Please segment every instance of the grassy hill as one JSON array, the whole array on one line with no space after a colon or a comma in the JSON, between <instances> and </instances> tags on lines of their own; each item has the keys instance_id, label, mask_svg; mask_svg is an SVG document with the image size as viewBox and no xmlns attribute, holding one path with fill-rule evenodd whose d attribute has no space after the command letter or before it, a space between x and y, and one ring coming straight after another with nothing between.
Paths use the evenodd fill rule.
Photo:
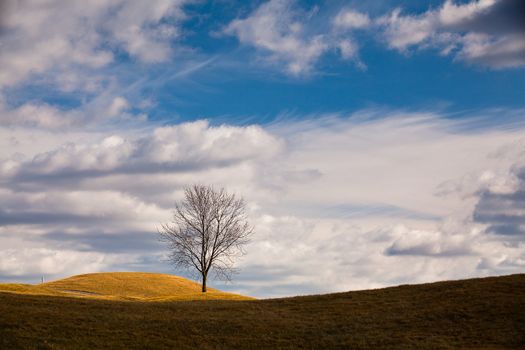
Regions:
<instances>
[{"instance_id":1,"label":"grassy hill","mask_svg":"<svg viewBox=\"0 0 525 350\"><path fill-rule=\"evenodd\" d=\"M99 348L122 349L259 349L320 348L366 349L525 349L525 274L507 276L403 286L373 290L279 299L238 301L226 300L169 301L149 302L63 297L0 292L0 349L94 349ZM150 296L151 292L127 286L136 293ZM115 288L100 286L100 292Z\"/></svg>"},{"instance_id":2,"label":"grassy hill","mask_svg":"<svg viewBox=\"0 0 525 350\"><path fill-rule=\"evenodd\" d=\"M80 275L60 280L36 285L22 284L0 284L0 291L31 295L63 296L115 300L155 301L196 300L206 299L241 300L247 300L252 298L208 288L208 293L202 294L200 284L187 279L171 275L153 273L131 272L113 272L111 273L96 273Z\"/></svg>"}]
</instances>

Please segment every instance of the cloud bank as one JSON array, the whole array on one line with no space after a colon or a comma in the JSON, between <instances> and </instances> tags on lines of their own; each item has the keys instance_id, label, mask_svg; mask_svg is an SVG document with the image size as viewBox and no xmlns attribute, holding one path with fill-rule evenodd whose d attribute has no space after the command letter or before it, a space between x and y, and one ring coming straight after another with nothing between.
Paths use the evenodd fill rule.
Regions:
<instances>
[{"instance_id":1,"label":"cloud bank","mask_svg":"<svg viewBox=\"0 0 525 350\"><path fill-rule=\"evenodd\" d=\"M40 274L55 277L92 270L143 269L168 272L170 267L161 261L166 250L156 240L154 227L169 220L174 201L181 198L183 186L196 182L209 183L243 194L249 203L249 214L257 232L239 264L241 271L236 283L225 288L260 296L283 295L375 287L401 283L522 271L524 258L522 198L525 127L519 124L510 129L462 131L462 124L431 114L367 110L348 116L327 116L301 121L277 123L264 128L259 126L212 126L204 120L121 135L91 134L82 141L49 146L44 141L35 151L23 144L35 141L21 138L7 151L1 164L0 197L5 205L0 213L0 232L4 250L0 263L3 279L31 279ZM68 267L53 269L66 261ZM27 154L19 154L20 149L28 149Z\"/></svg>"}]
</instances>

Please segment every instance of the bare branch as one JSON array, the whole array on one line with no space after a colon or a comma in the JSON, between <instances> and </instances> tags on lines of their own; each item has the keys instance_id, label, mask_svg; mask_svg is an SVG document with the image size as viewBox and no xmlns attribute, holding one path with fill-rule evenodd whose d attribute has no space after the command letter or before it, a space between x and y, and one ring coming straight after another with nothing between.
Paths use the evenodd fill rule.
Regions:
<instances>
[{"instance_id":1,"label":"bare branch","mask_svg":"<svg viewBox=\"0 0 525 350\"><path fill-rule=\"evenodd\" d=\"M223 188L216 190L210 186L194 185L184 189L184 199L175 205L172 222L168 224L162 224L158 230L159 239L167 244L170 251L169 258L170 262L178 267L196 271L202 276L202 291L206 292L206 282L209 272L213 271L216 277L229 281L235 272L234 265L234 258L244 254L242 247L249 241L249 237L253 234L253 228L248 224L246 214L246 205L244 200L226 192Z\"/></svg>"}]
</instances>

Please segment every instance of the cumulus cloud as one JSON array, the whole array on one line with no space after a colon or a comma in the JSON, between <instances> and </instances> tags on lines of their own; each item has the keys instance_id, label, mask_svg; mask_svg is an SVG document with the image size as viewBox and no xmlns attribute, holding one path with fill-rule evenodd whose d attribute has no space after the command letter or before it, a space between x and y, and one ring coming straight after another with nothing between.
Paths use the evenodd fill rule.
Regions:
<instances>
[{"instance_id":1,"label":"cumulus cloud","mask_svg":"<svg viewBox=\"0 0 525 350\"><path fill-rule=\"evenodd\" d=\"M63 84L65 90L70 90L74 86L87 88L91 85L82 86L83 81L72 75L70 68L78 66L95 69L105 66L114 61L114 51L122 50L131 56L145 62L159 62L167 59L171 51L171 42L180 35L177 24L185 17L182 7L186 2L175 0L158 0L145 3L141 1L73 1L65 3L58 1L48 1L44 3L36 1L3 1L2 15L0 25L0 41L2 49L0 53L0 88L22 82L30 75L43 73L52 69L59 77L58 82Z\"/></svg>"},{"instance_id":2,"label":"cumulus cloud","mask_svg":"<svg viewBox=\"0 0 525 350\"><path fill-rule=\"evenodd\" d=\"M283 146L281 141L257 126L239 127L226 126L210 127L207 121L202 120L179 125L157 128L151 134L131 139L126 139L118 135L113 135L106 137L96 144L80 144L68 143L55 150L37 154L27 161L21 160L17 163L12 159L6 160L0 167L3 171L3 178L19 182L34 181L36 177L49 178L74 177L79 180L84 176L97 176L122 173L146 174L175 171L187 171L232 165L243 161L269 158L278 152Z\"/></svg>"},{"instance_id":3,"label":"cumulus cloud","mask_svg":"<svg viewBox=\"0 0 525 350\"><path fill-rule=\"evenodd\" d=\"M516 0L481 0L458 4L450 0L446 0L439 9L432 9L417 15L403 15L400 9L396 9L388 15L376 19L376 23L384 28L384 37L389 47L404 52L413 47L426 48L430 47L439 49L442 55L453 55L458 59L470 63L479 64L498 69L525 66L525 26L522 21L525 16L525 7L522 1Z\"/></svg>"}]
</instances>

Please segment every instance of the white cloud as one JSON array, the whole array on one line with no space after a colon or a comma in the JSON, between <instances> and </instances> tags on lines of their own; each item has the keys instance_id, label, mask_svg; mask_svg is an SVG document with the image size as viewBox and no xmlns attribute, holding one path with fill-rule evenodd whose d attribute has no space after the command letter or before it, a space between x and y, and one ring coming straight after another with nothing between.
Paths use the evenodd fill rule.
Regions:
<instances>
[{"instance_id":1,"label":"white cloud","mask_svg":"<svg viewBox=\"0 0 525 350\"><path fill-rule=\"evenodd\" d=\"M490 66L498 69L507 68L520 67L525 65L525 37L522 35L511 35L503 37L492 37L484 34L470 33L462 38L461 43L464 45L458 54L458 58L466 61Z\"/></svg>"},{"instance_id":2,"label":"white cloud","mask_svg":"<svg viewBox=\"0 0 525 350\"><path fill-rule=\"evenodd\" d=\"M0 104L0 125L11 126L22 125L26 127L31 127L49 129L57 129L72 126L75 122L75 118L70 117L69 113L61 111L56 107L43 103L25 103L25 104L10 110Z\"/></svg>"},{"instance_id":3,"label":"white cloud","mask_svg":"<svg viewBox=\"0 0 525 350\"><path fill-rule=\"evenodd\" d=\"M317 16L318 8L314 7L311 11L307 12L300 8L294 0L270 0L260 6L247 17L235 19L222 31L226 34L236 36L240 43L254 47L264 55L264 61L279 66L284 65L283 71L293 76L305 76L315 71L315 66L322 56L332 51L338 51L343 59L352 60L356 63L357 67L362 69L366 67L360 60L358 56L359 47L357 43L351 36L351 31L368 27L372 23L368 15L348 8L343 9L334 17L330 23Z\"/></svg>"},{"instance_id":4,"label":"white cloud","mask_svg":"<svg viewBox=\"0 0 525 350\"><path fill-rule=\"evenodd\" d=\"M114 98L109 107L108 112L107 114L112 117L118 116L119 115L124 111L129 108L129 104L127 100L124 98L119 96Z\"/></svg>"},{"instance_id":5,"label":"white cloud","mask_svg":"<svg viewBox=\"0 0 525 350\"><path fill-rule=\"evenodd\" d=\"M352 41L348 40L342 40L339 44L339 48L341 52L341 56L346 59L353 58L356 54L358 49L354 43Z\"/></svg>"},{"instance_id":6,"label":"white cloud","mask_svg":"<svg viewBox=\"0 0 525 350\"><path fill-rule=\"evenodd\" d=\"M482 234L483 230L478 227L471 227L468 231L463 231L467 228L472 225L463 223L460 225L461 231L451 232L445 229L439 230L427 230L411 229L400 224L392 229L392 234L395 238L394 242L384 252L389 255L407 255L433 257L460 256L465 255L475 255L472 244L477 235Z\"/></svg>"},{"instance_id":7,"label":"white cloud","mask_svg":"<svg viewBox=\"0 0 525 350\"><path fill-rule=\"evenodd\" d=\"M401 9L397 9L388 16L381 17L376 21L381 25L385 25L386 27L385 36L388 44L392 49L404 50L411 45L420 43L429 37L435 29L434 18L431 16L422 16L418 17L408 16L401 16Z\"/></svg>"},{"instance_id":8,"label":"white cloud","mask_svg":"<svg viewBox=\"0 0 525 350\"><path fill-rule=\"evenodd\" d=\"M272 156L279 151L282 146L280 141L260 127L255 125L244 127L238 127L223 125L216 127L211 127L207 121L202 120L176 126L159 128L155 130L152 138L145 141L145 146L147 150L147 158L159 163L180 162L199 162L204 165L209 162L218 163L239 160L259 158L264 159Z\"/></svg>"},{"instance_id":9,"label":"white cloud","mask_svg":"<svg viewBox=\"0 0 525 350\"><path fill-rule=\"evenodd\" d=\"M452 1L448 0L437 10L431 10L419 15L402 15L399 8L391 12L389 15L381 17L376 20L378 24L386 27L385 34L388 45L392 48L400 50L404 50L413 45L421 43L428 39L439 36L438 30L457 25L474 17L488 8L494 5L495 1L491 0L485 1L476 1L460 5L455 5ZM452 36L451 39L456 39Z\"/></svg>"},{"instance_id":10,"label":"white cloud","mask_svg":"<svg viewBox=\"0 0 525 350\"><path fill-rule=\"evenodd\" d=\"M1 48L0 53L0 87L13 85L22 82L33 74L42 74L52 69L65 90L71 90L75 84L82 88L93 88L84 84L82 79L72 78L71 71L72 67L81 66L94 69L101 68L114 60L114 51L121 49L140 60L147 62L159 62L167 59L171 51L171 41L179 36L178 23L185 17L182 8L185 2L176 0L134 1L69 1L65 3L61 1L40 2L36 1L8 1L4 6L0 25L4 28L0 37Z\"/></svg>"},{"instance_id":11,"label":"white cloud","mask_svg":"<svg viewBox=\"0 0 525 350\"><path fill-rule=\"evenodd\" d=\"M181 0L157 0L153 2L133 1L135 2L123 2L114 19L107 24L108 29L113 34L116 41L122 44L126 51L142 60L146 62L157 62L166 60L169 56L170 52L170 48L169 41L179 36L180 32L179 28L172 24L161 23L163 19L174 21L179 21L186 17L181 8L185 1Z\"/></svg>"},{"instance_id":12,"label":"white cloud","mask_svg":"<svg viewBox=\"0 0 525 350\"><path fill-rule=\"evenodd\" d=\"M402 15L400 9L396 9L389 14L376 19L376 24L384 28L383 35L389 47L404 52L413 47L427 48L429 47L438 48L443 55L453 54L457 58L466 62L488 66L496 69L518 67L525 65L525 33L522 25L518 24L522 19L523 6L519 0L483 0L457 4L450 0L446 0L441 7L435 10L431 9L419 15Z\"/></svg>"},{"instance_id":13,"label":"white cloud","mask_svg":"<svg viewBox=\"0 0 525 350\"><path fill-rule=\"evenodd\" d=\"M444 25L456 25L461 23L472 18L485 11L495 4L496 4L497 0L482 0L474 1L458 5L450 0L446 0L438 13L440 22Z\"/></svg>"},{"instance_id":14,"label":"white cloud","mask_svg":"<svg viewBox=\"0 0 525 350\"><path fill-rule=\"evenodd\" d=\"M151 134L129 140L117 135L111 135L94 144L83 144L67 143L56 149L34 155L30 160L20 159L17 166L12 159L5 160L4 166L12 178L28 176L80 176L84 173L90 174L115 172L152 173L201 169L225 166L248 160L267 159L278 153L283 146L281 141L257 126L238 127L226 126L210 127L207 121L202 120L174 126L156 128ZM13 173L14 168L18 169L17 174Z\"/></svg>"},{"instance_id":15,"label":"white cloud","mask_svg":"<svg viewBox=\"0 0 525 350\"><path fill-rule=\"evenodd\" d=\"M292 75L300 75L309 73L320 56L330 48L323 35L308 34L303 21L306 15L294 7L293 0L272 0L263 4L246 18L234 20L224 29L224 33L236 36L241 43L253 46L269 54L269 60L280 63L284 62L286 71Z\"/></svg>"},{"instance_id":16,"label":"white cloud","mask_svg":"<svg viewBox=\"0 0 525 350\"><path fill-rule=\"evenodd\" d=\"M75 108L63 108L43 102L26 102L18 106L14 107L5 104L0 95L0 125L7 126L19 129L51 130L58 131L86 129L90 130L114 124L120 124L123 128L127 124L139 124L147 120L147 116L143 114L135 114L130 112L131 104L124 97L116 95L115 90L111 88L105 90L89 101Z\"/></svg>"},{"instance_id":17,"label":"white cloud","mask_svg":"<svg viewBox=\"0 0 525 350\"><path fill-rule=\"evenodd\" d=\"M345 29L362 28L366 27L370 25L371 21L368 15L351 9L343 9L338 13L334 19L334 25L341 28Z\"/></svg>"},{"instance_id":18,"label":"white cloud","mask_svg":"<svg viewBox=\"0 0 525 350\"><path fill-rule=\"evenodd\" d=\"M73 272L75 274L89 273L93 271L103 270L116 261L104 254L89 252L84 252L61 250L53 250L45 248L29 248L25 249L7 249L2 252L2 259L0 259L0 274L9 277L32 276L35 283L40 275L49 278L53 278L53 276L59 276Z\"/></svg>"}]
</instances>

